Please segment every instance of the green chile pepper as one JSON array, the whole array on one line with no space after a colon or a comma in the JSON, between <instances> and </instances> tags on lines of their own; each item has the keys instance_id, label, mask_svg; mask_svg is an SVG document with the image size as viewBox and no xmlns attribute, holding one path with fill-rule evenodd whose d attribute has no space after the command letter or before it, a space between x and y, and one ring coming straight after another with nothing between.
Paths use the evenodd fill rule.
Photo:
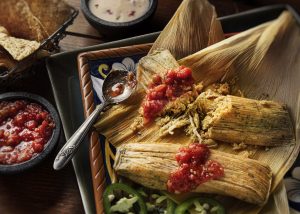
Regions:
<instances>
[{"instance_id":1,"label":"green chile pepper","mask_svg":"<svg viewBox=\"0 0 300 214\"><path fill-rule=\"evenodd\" d=\"M162 192L162 195L154 194L153 193L152 197L156 198L155 204L157 205L155 206L159 206L159 207L163 205L164 211L165 209L165 214L174 214L176 206L176 203L166 195ZM163 204L161 203L164 202Z\"/></svg>"},{"instance_id":2,"label":"green chile pepper","mask_svg":"<svg viewBox=\"0 0 300 214\"><path fill-rule=\"evenodd\" d=\"M174 213L177 214L184 214L188 213L188 211L195 203L199 203L203 204L205 203L210 205L214 211L210 213L221 214L225 214L225 210L223 206L217 201L213 199L209 198L197 197L196 198L192 198L187 200L182 203L176 208Z\"/></svg>"},{"instance_id":3,"label":"green chile pepper","mask_svg":"<svg viewBox=\"0 0 300 214\"><path fill-rule=\"evenodd\" d=\"M172 200L168 198L167 201L167 205L166 214L174 214L176 206L175 202Z\"/></svg>"},{"instance_id":4,"label":"green chile pepper","mask_svg":"<svg viewBox=\"0 0 300 214\"><path fill-rule=\"evenodd\" d=\"M135 190L129 186L125 184L121 183L116 183L108 186L104 192L103 197L104 197L103 202L104 200L104 209L106 214L110 214L111 212L111 203L109 199L109 195L113 194L113 191L116 190L121 190L129 195L133 195L133 196L138 198L137 202L140 208L139 214L147 214L147 209L146 205L139 192Z\"/></svg>"}]
</instances>

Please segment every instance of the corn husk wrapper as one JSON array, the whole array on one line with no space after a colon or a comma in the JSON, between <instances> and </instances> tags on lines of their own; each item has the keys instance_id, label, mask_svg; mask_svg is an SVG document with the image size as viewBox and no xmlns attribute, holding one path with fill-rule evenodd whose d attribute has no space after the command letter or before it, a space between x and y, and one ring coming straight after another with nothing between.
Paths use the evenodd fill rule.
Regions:
<instances>
[{"instance_id":1,"label":"corn husk wrapper","mask_svg":"<svg viewBox=\"0 0 300 214\"><path fill-rule=\"evenodd\" d=\"M156 51L160 49L170 51L173 56L177 59L180 59L196 52L208 46L218 42L224 39L224 34L220 23L217 19L217 15L215 9L208 1L186 0L180 6L170 21L161 33L153 45L149 53L153 54ZM145 89L155 72L160 73L166 71L166 69L170 69L169 65L175 62L169 62L162 58L155 61L161 64L160 71L158 67L154 73L151 68L144 72L140 72L138 68L137 78L140 84L139 85ZM143 70L148 69L144 67Z\"/></svg>"},{"instance_id":2,"label":"corn husk wrapper","mask_svg":"<svg viewBox=\"0 0 300 214\"><path fill-rule=\"evenodd\" d=\"M158 49L168 49L173 55L176 59L180 59L191 54L196 52L208 46L220 41L224 39L224 36L220 22L217 19L217 15L214 6L207 1L191 0L183 1L183 2L178 9L168 24L164 29L155 42L153 46L150 51L150 53Z\"/></svg>"},{"instance_id":3,"label":"corn husk wrapper","mask_svg":"<svg viewBox=\"0 0 300 214\"><path fill-rule=\"evenodd\" d=\"M286 104L290 110L295 127L296 141L286 146L275 147L267 151L263 148L252 149L250 154L252 158L267 164L270 166L274 175L273 179L272 192L282 179L284 175L294 161L299 152L299 106L300 102L299 90L300 72L298 72L300 65L299 57L300 35L300 29L290 13L284 12L277 20L261 25L215 44L204 49L188 57L179 60L179 63L191 67L193 71L193 75L197 81L202 81L206 86L214 82L236 80L236 85L242 90L246 97L260 99L262 98L272 100L279 101ZM101 133L105 135L112 144L116 146L130 142L162 142L166 143L170 142L184 144L190 143L189 138L182 132L175 133L175 135L160 139L157 135L159 128L154 124L143 129L138 133L132 131L130 127L138 117L138 109L142 100L143 90L139 90L140 95L132 97L127 103L117 106L103 114L96 127ZM263 208L227 197L221 196L217 198L226 206L227 213L257 213ZM248 151L234 152L231 146L221 144L218 150L241 155L249 155ZM144 69L139 71L152 73L156 71L149 71ZM174 47L179 44L173 44Z\"/></svg>"},{"instance_id":4,"label":"corn husk wrapper","mask_svg":"<svg viewBox=\"0 0 300 214\"><path fill-rule=\"evenodd\" d=\"M290 213L289 209L290 210L288 202L287 195L286 197L287 192L283 181L280 182L280 183L274 191L272 195L270 196L269 201L260 212L260 214L264 214L268 213L271 214L275 214Z\"/></svg>"},{"instance_id":5,"label":"corn husk wrapper","mask_svg":"<svg viewBox=\"0 0 300 214\"><path fill-rule=\"evenodd\" d=\"M217 15L214 7L206 0L201 1L197 0L185 0L180 6L170 21L161 33L153 45L149 53L152 53L160 49L169 50L176 59L180 59L196 52L206 47L224 39L224 34L220 23L217 19ZM145 72L138 72L137 77L141 87L145 89L151 78L154 72L150 69ZM161 69L170 69L169 64L175 63L166 61L163 59L157 59L157 62L161 63ZM158 73L163 72L162 70L157 70Z\"/></svg>"},{"instance_id":6,"label":"corn husk wrapper","mask_svg":"<svg viewBox=\"0 0 300 214\"><path fill-rule=\"evenodd\" d=\"M149 53L153 53L157 49L168 49L172 55L178 58L184 57L194 53L210 45L222 40L224 37L220 22L217 20L217 16L214 7L205 0L201 1L195 0L185 0L180 6L173 17L154 44ZM155 59L155 62L161 65L154 70L150 69L144 72L145 68L139 69L137 74L138 84L138 91L123 103L113 107L104 113L99 121L99 123L94 126L100 130L101 128L101 133L106 133L105 130L110 131L116 130L119 125L124 128L127 124L132 124L139 114L138 110L145 94L145 89L153 74L163 72L166 70L178 65L178 63L174 61L166 61L163 57ZM127 133L122 133L124 139L128 137L132 138L132 133L129 129L128 136ZM114 128L107 130L111 125L111 123L118 125ZM197 23L193 22L195 18L197 18ZM151 133L151 129L147 135L147 137ZM109 141L115 142L114 138ZM199 40L193 38L195 38L202 38ZM125 123L121 120L126 120L126 123ZM205 29L205 33L203 33L203 29ZM119 138L117 141L121 142Z\"/></svg>"}]
</instances>

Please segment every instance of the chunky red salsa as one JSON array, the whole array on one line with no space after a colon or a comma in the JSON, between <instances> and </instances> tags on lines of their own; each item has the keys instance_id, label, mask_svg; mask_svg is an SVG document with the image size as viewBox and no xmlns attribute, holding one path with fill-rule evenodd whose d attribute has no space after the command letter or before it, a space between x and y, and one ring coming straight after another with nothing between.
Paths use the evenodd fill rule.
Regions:
<instances>
[{"instance_id":1,"label":"chunky red salsa","mask_svg":"<svg viewBox=\"0 0 300 214\"><path fill-rule=\"evenodd\" d=\"M176 69L169 70L164 78L159 75L154 75L152 81L148 87L147 93L142 105L144 122L146 124L154 120L162 110L168 102L173 100L179 97L188 91L192 90L192 85L194 84L194 80L192 76L192 72L191 69L184 66L181 66Z\"/></svg>"},{"instance_id":2,"label":"chunky red salsa","mask_svg":"<svg viewBox=\"0 0 300 214\"><path fill-rule=\"evenodd\" d=\"M124 91L125 86L121 83L118 83L114 85L113 86L110 91L110 93L109 93L111 97L116 97L122 94Z\"/></svg>"},{"instance_id":3,"label":"chunky red salsa","mask_svg":"<svg viewBox=\"0 0 300 214\"><path fill-rule=\"evenodd\" d=\"M179 167L176 171L172 172L167 183L167 187L168 191L176 193L180 193L189 192L194 189L198 187L200 184L212 179L216 179L224 176L224 170L222 166L218 162L208 159L210 155L210 151L208 147L204 144L197 143L193 143L187 147L180 148L179 152L176 155L176 159L179 165Z\"/></svg>"},{"instance_id":4,"label":"chunky red salsa","mask_svg":"<svg viewBox=\"0 0 300 214\"><path fill-rule=\"evenodd\" d=\"M127 75L124 79L125 79L125 81L114 84L113 86L108 89L108 94L109 92L110 97L116 97L124 93L126 93L126 90L127 92L129 87L130 91L135 88L135 87L137 83L135 76L135 74L133 72L129 71Z\"/></svg>"},{"instance_id":5,"label":"chunky red salsa","mask_svg":"<svg viewBox=\"0 0 300 214\"><path fill-rule=\"evenodd\" d=\"M4 101L0 102L0 164L12 164L24 162L32 158L43 151L45 145L52 135L55 125L55 124L49 113L38 104L23 100L17 100L15 101Z\"/></svg>"}]
</instances>

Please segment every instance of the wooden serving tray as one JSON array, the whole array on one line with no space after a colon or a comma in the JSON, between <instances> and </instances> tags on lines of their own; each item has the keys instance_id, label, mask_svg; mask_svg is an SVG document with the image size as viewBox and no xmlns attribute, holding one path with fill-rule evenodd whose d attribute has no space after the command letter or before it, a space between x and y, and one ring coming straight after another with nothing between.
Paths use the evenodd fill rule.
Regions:
<instances>
[{"instance_id":1,"label":"wooden serving tray","mask_svg":"<svg viewBox=\"0 0 300 214\"><path fill-rule=\"evenodd\" d=\"M132 68L132 61L136 64L139 59L148 53L152 45L153 44L144 44L140 45L136 45L132 46L94 51L81 53L78 57L78 70L83 107L84 107L84 115L86 119L94 110L96 105L101 103L101 92L93 87L93 78L96 83L101 83L101 82L109 72L113 66L122 66ZM101 136L96 132L92 131L89 136L90 140L90 161L94 194L97 213L103 213L102 196L106 183L106 181L109 182L110 178L109 174L105 168L105 164L106 164L104 152L105 148L105 138ZM100 95L96 93L100 93Z\"/></svg>"}]
</instances>

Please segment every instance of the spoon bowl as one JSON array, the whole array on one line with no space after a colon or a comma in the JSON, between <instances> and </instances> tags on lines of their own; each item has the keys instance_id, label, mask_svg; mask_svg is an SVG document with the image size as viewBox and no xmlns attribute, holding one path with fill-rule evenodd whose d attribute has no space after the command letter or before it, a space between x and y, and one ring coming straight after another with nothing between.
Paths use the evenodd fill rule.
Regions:
<instances>
[{"instance_id":1,"label":"spoon bowl","mask_svg":"<svg viewBox=\"0 0 300 214\"><path fill-rule=\"evenodd\" d=\"M133 72L130 72L122 70L112 70L105 79L102 88L104 102L98 105L88 118L84 122L70 138L59 152L56 157L54 161L53 168L56 170L62 169L72 158L76 152L79 146L97 119L102 110L106 107L110 105L119 103L129 98L135 89L137 84L137 81Z\"/></svg>"},{"instance_id":2,"label":"spoon bowl","mask_svg":"<svg viewBox=\"0 0 300 214\"><path fill-rule=\"evenodd\" d=\"M135 90L136 86L136 81L135 76L132 76L135 78L131 80L128 78L130 74L134 75L132 71L129 73L128 71L122 70L112 70L106 77L102 87L103 94L103 98L108 102L113 103L119 103L127 99L132 93ZM112 89L117 88L115 87L121 86L122 90L120 94L116 96L112 96Z\"/></svg>"}]
</instances>

